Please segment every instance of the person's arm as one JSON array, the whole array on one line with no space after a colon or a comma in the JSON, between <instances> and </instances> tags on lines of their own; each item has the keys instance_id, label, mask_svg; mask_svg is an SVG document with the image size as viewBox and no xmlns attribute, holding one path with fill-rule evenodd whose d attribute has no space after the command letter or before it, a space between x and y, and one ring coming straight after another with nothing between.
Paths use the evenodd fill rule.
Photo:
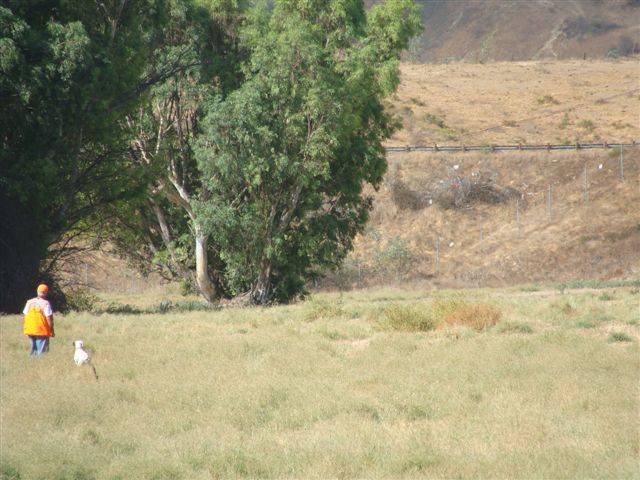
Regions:
<instances>
[{"instance_id":1,"label":"person's arm","mask_svg":"<svg viewBox=\"0 0 640 480\"><path fill-rule=\"evenodd\" d=\"M54 323L53 314L50 315L46 317L49 327L52 333L51 337L55 337Z\"/></svg>"},{"instance_id":2,"label":"person's arm","mask_svg":"<svg viewBox=\"0 0 640 480\"><path fill-rule=\"evenodd\" d=\"M50 336L55 337L54 323L53 314L53 310L51 306L50 302L47 301L46 306L43 313L44 313L47 322L52 334L53 335Z\"/></svg>"}]
</instances>

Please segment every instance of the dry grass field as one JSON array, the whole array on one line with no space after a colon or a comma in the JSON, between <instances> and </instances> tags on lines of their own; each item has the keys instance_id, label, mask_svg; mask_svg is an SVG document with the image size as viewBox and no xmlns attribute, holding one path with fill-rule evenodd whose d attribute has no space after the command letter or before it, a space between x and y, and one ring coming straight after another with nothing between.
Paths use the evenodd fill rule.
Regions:
<instances>
[{"instance_id":1,"label":"dry grass field","mask_svg":"<svg viewBox=\"0 0 640 480\"><path fill-rule=\"evenodd\" d=\"M627 142L640 141L640 62L635 58L630 60L505 62L481 64L460 63L443 65L425 65L403 64L401 71L401 85L390 106L402 119L404 127L388 143L396 146L439 145L542 144L552 143Z\"/></svg>"},{"instance_id":2,"label":"dry grass field","mask_svg":"<svg viewBox=\"0 0 640 480\"><path fill-rule=\"evenodd\" d=\"M570 290L538 290L534 287L454 292L388 289L316 296L307 302L283 307L188 312L164 307L165 313L129 313L176 295L103 297L103 305L118 302L121 314L74 313L57 317L57 334L47 357L29 359L19 316L0 316L0 479L190 479L231 478L638 478L639 438L640 318L638 284L614 289ZM72 340L83 338L100 377L97 382L88 368L74 366Z\"/></svg>"}]
</instances>

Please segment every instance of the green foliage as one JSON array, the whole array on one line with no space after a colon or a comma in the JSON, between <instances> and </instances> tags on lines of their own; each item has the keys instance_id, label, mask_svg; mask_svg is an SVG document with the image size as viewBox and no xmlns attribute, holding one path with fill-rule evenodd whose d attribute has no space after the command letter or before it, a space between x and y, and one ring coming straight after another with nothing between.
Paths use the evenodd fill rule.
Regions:
<instances>
[{"instance_id":1,"label":"green foliage","mask_svg":"<svg viewBox=\"0 0 640 480\"><path fill-rule=\"evenodd\" d=\"M180 313L198 311L211 311L217 309L209 304L199 301L183 301L179 302L163 301L156 306L146 310L144 313L150 313L148 314L158 313L162 314L171 312Z\"/></svg>"},{"instance_id":2,"label":"green foliage","mask_svg":"<svg viewBox=\"0 0 640 480\"><path fill-rule=\"evenodd\" d=\"M388 243L385 248L380 249L375 253L374 258L377 268L381 273L385 274L389 273L395 276L398 281L408 270L415 257L407 241L400 237L393 237Z\"/></svg>"},{"instance_id":3,"label":"green foliage","mask_svg":"<svg viewBox=\"0 0 640 480\"><path fill-rule=\"evenodd\" d=\"M10 465L3 463L0 467L0 479L5 480L19 480L22 478L18 470Z\"/></svg>"},{"instance_id":4,"label":"green foliage","mask_svg":"<svg viewBox=\"0 0 640 480\"><path fill-rule=\"evenodd\" d=\"M121 3L10 0L0 7L0 140L0 204L1 212L0 310L14 310L37 279L44 258L44 273L50 274L69 251L67 240L102 227L98 240L107 239L136 266L146 272L155 269L168 279L181 279L205 293L202 279L208 279L208 290L231 295L250 290L254 302L285 301L304 292L305 282L340 264L367 218L370 202L362 193L364 183L378 186L386 167L382 143L397 125L384 110L382 100L397 88L399 54L421 29L418 8L409 0L391 0L366 12L361 0L263 2L243 12L243 2L223 0L131 0ZM194 134L203 132L197 146ZM209 256L194 255L198 248ZM208 118L200 125L205 110Z\"/></svg>"},{"instance_id":5,"label":"green foliage","mask_svg":"<svg viewBox=\"0 0 640 480\"><path fill-rule=\"evenodd\" d=\"M95 308L100 298L85 289L77 288L67 291L66 294L67 306L69 310L81 312L88 311L93 311Z\"/></svg>"},{"instance_id":6,"label":"green foliage","mask_svg":"<svg viewBox=\"0 0 640 480\"><path fill-rule=\"evenodd\" d=\"M365 182L378 187L386 168L382 141L392 133L395 123L384 111L382 100L398 86L398 56L419 29L419 15L414 4L406 0L393 0L372 9L366 17L360 1L307 2L290 0L275 2L272 8L260 5L249 12L241 43L249 52L249 59L244 68L245 82L227 97L219 97L209 102L196 153L206 195L202 196L196 210L200 225L214 239L225 267L224 278L232 294L250 290L253 302L286 301L303 292L306 281L319 275L323 270L336 268L351 248L354 236L361 231L368 216L371 201L362 194Z\"/></svg>"},{"instance_id":7,"label":"green foliage","mask_svg":"<svg viewBox=\"0 0 640 480\"><path fill-rule=\"evenodd\" d=\"M608 342L612 343L619 342L632 342L633 338L624 332L616 331L612 331L611 333L610 331L608 338Z\"/></svg>"},{"instance_id":8,"label":"green foliage","mask_svg":"<svg viewBox=\"0 0 640 480\"><path fill-rule=\"evenodd\" d=\"M157 77L157 72L145 72L149 49L160 27L166 4L158 0L136 0L128 2L120 11L115 3L70 2L62 1L41 2L9 0L0 7L0 169L0 200L3 225L0 230L3 246L0 250L0 310L11 311L24 299L26 286L33 287L40 275L50 275L69 250L65 240L84 231L92 230L102 208L117 200L131 198L140 192L140 178L123 164L121 152L126 144L121 120L123 114L133 108L142 91Z\"/></svg>"},{"instance_id":9,"label":"green foliage","mask_svg":"<svg viewBox=\"0 0 640 480\"><path fill-rule=\"evenodd\" d=\"M599 309L591 309L576 322L576 326L583 328L593 328L610 321L614 319L614 317L608 313L598 308Z\"/></svg>"},{"instance_id":10,"label":"green foliage","mask_svg":"<svg viewBox=\"0 0 640 480\"><path fill-rule=\"evenodd\" d=\"M304 315L304 319L309 322L321 319L325 319L338 318L344 315L342 303L340 301L336 302L332 302L328 300L316 298L312 298L307 304L307 310Z\"/></svg>"},{"instance_id":11,"label":"green foliage","mask_svg":"<svg viewBox=\"0 0 640 480\"><path fill-rule=\"evenodd\" d=\"M382 317L378 323L379 328L403 331L429 331L435 329L438 324L438 318L434 311L423 306L396 304L392 304L385 308L382 313Z\"/></svg>"}]
</instances>

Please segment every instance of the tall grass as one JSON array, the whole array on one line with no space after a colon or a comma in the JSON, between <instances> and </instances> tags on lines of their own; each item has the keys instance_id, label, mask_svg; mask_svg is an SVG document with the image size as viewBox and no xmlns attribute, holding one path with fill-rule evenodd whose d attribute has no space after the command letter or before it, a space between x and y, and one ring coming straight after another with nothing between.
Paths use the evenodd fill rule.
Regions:
<instances>
[{"instance_id":1,"label":"tall grass","mask_svg":"<svg viewBox=\"0 0 640 480\"><path fill-rule=\"evenodd\" d=\"M413 291L392 290L319 296L310 303L263 309L230 308L217 311L169 311L165 313L73 314L57 317L57 333L46 358L29 359L19 316L0 317L0 468L3 478L40 479L378 478L636 478L639 447L637 382L640 372L638 341L608 343L609 326L637 340L640 328L612 320L588 330L575 327L575 320L603 303L587 291L564 294L576 312L568 317L552 305L558 297L500 290L464 292L464 296ZM389 311L427 312L441 321L462 305L492 305L503 317L497 325L530 325L525 336L519 327L484 328L471 335L450 335L447 330L380 329L377 322ZM619 289L606 306L612 317L626 319L637 304L637 297ZM91 346L99 382L87 368L74 366L72 341L78 337Z\"/></svg>"}]
</instances>

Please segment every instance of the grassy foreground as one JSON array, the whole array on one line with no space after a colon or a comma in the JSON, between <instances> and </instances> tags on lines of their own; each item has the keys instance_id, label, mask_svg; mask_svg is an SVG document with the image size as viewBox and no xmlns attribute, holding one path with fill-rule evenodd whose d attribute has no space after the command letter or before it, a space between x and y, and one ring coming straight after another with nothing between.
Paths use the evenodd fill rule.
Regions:
<instances>
[{"instance_id":1,"label":"grassy foreground","mask_svg":"<svg viewBox=\"0 0 640 480\"><path fill-rule=\"evenodd\" d=\"M478 290L453 293L390 290L320 295L296 305L263 309L228 308L218 311L169 312L162 314L101 314L77 313L59 317L51 352L42 359L29 359L19 316L0 317L0 479L192 479L231 478L639 478L640 295L636 288L568 291L508 290ZM93 353L98 382L89 368L74 366L72 341L80 337ZM475 318L475 323L448 307L462 304ZM486 329L476 323L488 311Z\"/></svg>"}]
</instances>

